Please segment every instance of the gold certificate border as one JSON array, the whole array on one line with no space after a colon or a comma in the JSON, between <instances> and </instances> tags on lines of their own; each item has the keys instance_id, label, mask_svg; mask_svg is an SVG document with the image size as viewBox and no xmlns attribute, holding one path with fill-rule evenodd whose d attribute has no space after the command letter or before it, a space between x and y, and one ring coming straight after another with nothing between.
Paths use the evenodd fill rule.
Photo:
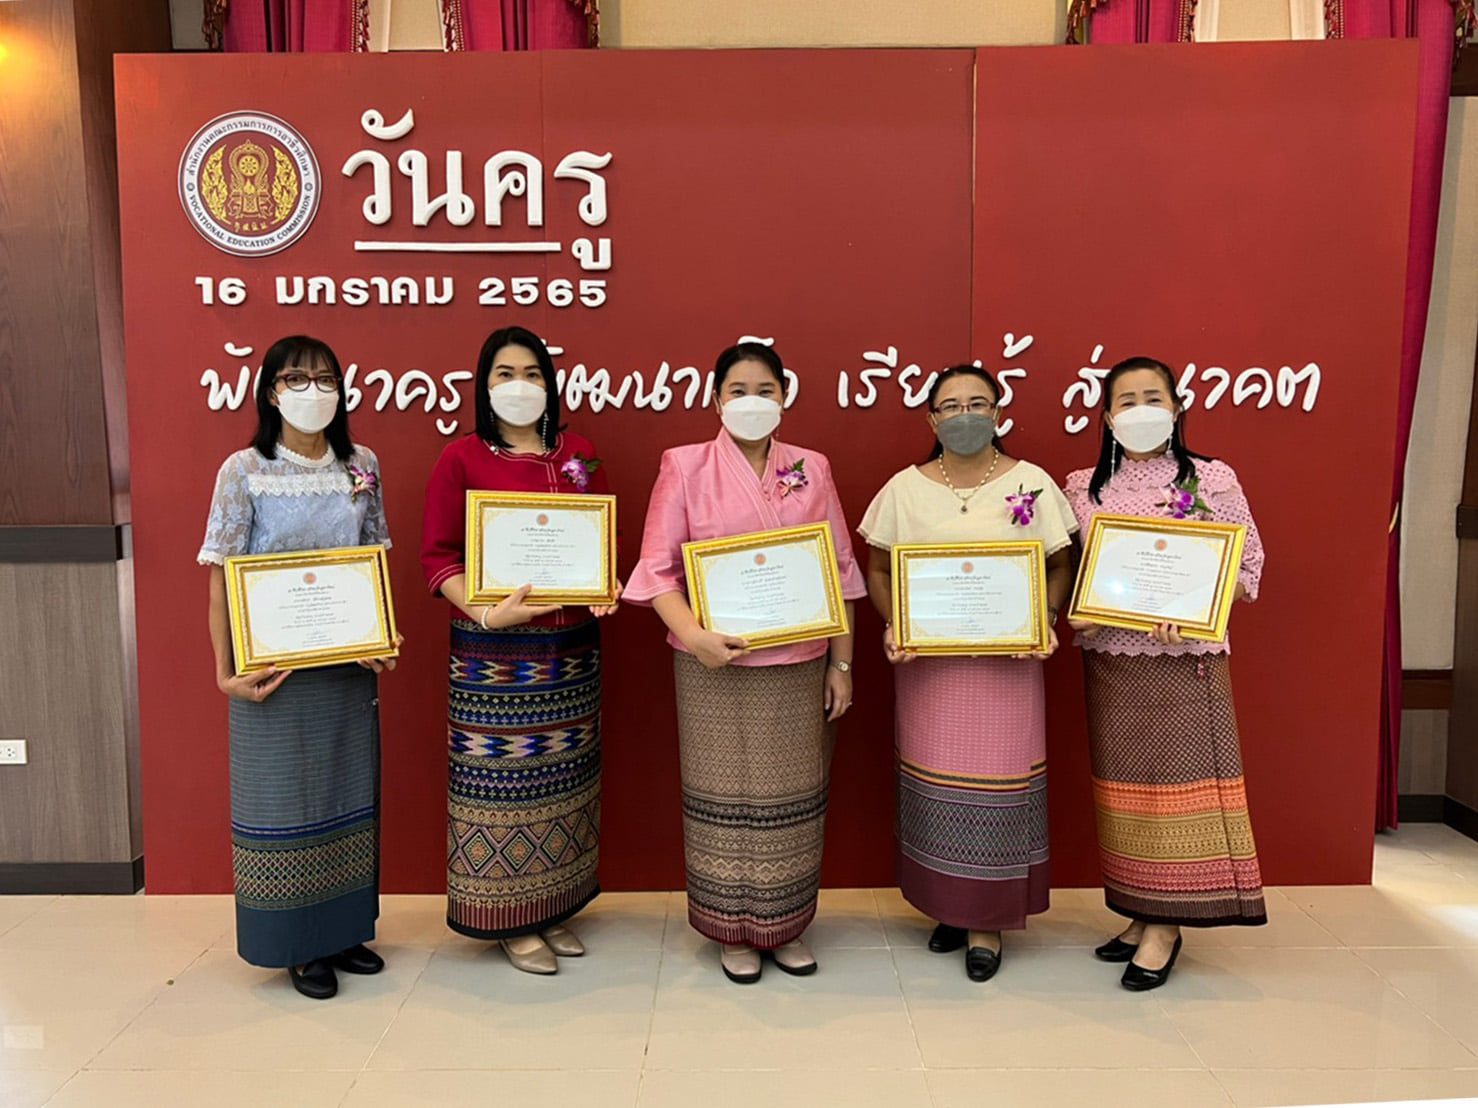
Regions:
<instances>
[{"instance_id":1,"label":"gold certificate border","mask_svg":"<svg viewBox=\"0 0 1478 1108\"><path fill-rule=\"evenodd\" d=\"M707 599L705 559L711 556L738 553L761 547L816 544L825 577L829 619L825 622L764 632L745 636L751 650L839 636L849 632L833 538L829 522L815 524L744 534L725 538L684 543L682 548L687 580L689 604L703 628L710 629L710 611Z\"/></svg>"},{"instance_id":2,"label":"gold certificate border","mask_svg":"<svg viewBox=\"0 0 1478 1108\"><path fill-rule=\"evenodd\" d=\"M1179 624L1181 637L1206 641L1222 641L1225 637L1236 586L1247 529L1245 525L1205 521L1162 519L1133 516L1103 514L1093 517L1069 608L1069 618L1090 621L1100 625L1147 632L1164 621L1127 610L1087 604L1104 534L1110 530L1158 534L1194 535L1220 541L1222 545L1212 618L1207 623Z\"/></svg>"},{"instance_id":3,"label":"gold certificate border","mask_svg":"<svg viewBox=\"0 0 1478 1108\"><path fill-rule=\"evenodd\" d=\"M1049 640L1049 624L1046 592L1045 547L1039 539L1022 541L944 544L895 544L892 549L892 583L893 625L896 649L913 651L921 655L988 656L1046 652ZM907 566L910 561L944 558L954 560L963 557L980 559L1023 557L1030 558L1031 623L1036 635L1032 641L984 642L973 640L941 640L915 641L910 634L909 597Z\"/></svg>"},{"instance_id":4,"label":"gold certificate border","mask_svg":"<svg viewBox=\"0 0 1478 1108\"><path fill-rule=\"evenodd\" d=\"M239 556L227 558L225 564L228 610L231 627L235 672L239 676L275 665L282 668L303 669L323 667L369 658L398 657L396 624L385 547L372 545L293 553ZM378 638L373 644L348 650L330 648L317 651L257 654L251 652L250 612L245 600L245 576L253 571L294 569L328 565L344 565L367 561L372 567L377 593Z\"/></svg>"},{"instance_id":5,"label":"gold certificate border","mask_svg":"<svg viewBox=\"0 0 1478 1108\"><path fill-rule=\"evenodd\" d=\"M514 590L487 585L482 579L484 539L480 521L484 507L526 508L599 513L602 537L601 576L604 583L600 589L558 591L533 588L527 598L529 604L578 604L601 606L614 604L617 599L614 551L616 540L616 499L613 495L575 494L532 494L469 490L466 499L465 568L467 583L467 603L495 603L509 596Z\"/></svg>"}]
</instances>

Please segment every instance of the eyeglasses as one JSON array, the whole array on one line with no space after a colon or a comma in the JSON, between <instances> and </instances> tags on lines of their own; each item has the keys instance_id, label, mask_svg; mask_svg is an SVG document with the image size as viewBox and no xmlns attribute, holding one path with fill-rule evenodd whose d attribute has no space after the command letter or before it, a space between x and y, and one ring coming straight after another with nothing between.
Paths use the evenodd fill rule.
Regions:
<instances>
[{"instance_id":1,"label":"eyeglasses","mask_svg":"<svg viewBox=\"0 0 1478 1108\"><path fill-rule=\"evenodd\" d=\"M934 410L936 414L946 417L956 416L966 411L972 414L982 415L989 414L997 409L996 403L980 398L972 399L966 406L955 400L947 400L937 406Z\"/></svg>"},{"instance_id":2,"label":"eyeglasses","mask_svg":"<svg viewBox=\"0 0 1478 1108\"><path fill-rule=\"evenodd\" d=\"M278 376L277 381L287 389L296 392L305 392L312 384L325 393L330 393L338 391L338 378L332 374L319 376L311 376L307 374L298 372L288 372Z\"/></svg>"}]
</instances>

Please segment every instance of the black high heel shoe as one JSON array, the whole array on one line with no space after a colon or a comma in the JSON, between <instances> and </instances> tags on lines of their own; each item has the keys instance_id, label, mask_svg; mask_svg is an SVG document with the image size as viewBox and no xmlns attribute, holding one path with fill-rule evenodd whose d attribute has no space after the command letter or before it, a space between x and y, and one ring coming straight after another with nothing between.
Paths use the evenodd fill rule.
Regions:
<instances>
[{"instance_id":1,"label":"black high heel shoe","mask_svg":"<svg viewBox=\"0 0 1478 1108\"><path fill-rule=\"evenodd\" d=\"M1125 942L1121 937L1116 936L1093 950L1096 957L1106 962L1119 963L1131 961L1139 945Z\"/></svg>"},{"instance_id":2,"label":"black high heel shoe","mask_svg":"<svg viewBox=\"0 0 1478 1108\"><path fill-rule=\"evenodd\" d=\"M301 974L296 967L288 967L290 978L296 990L303 995L313 999L329 999L337 994L338 983L334 970L328 959L316 959L304 964Z\"/></svg>"},{"instance_id":3,"label":"black high heel shoe","mask_svg":"<svg viewBox=\"0 0 1478 1108\"><path fill-rule=\"evenodd\" d=\"M983 982L990 980L999 970L1002 959L1001 953L985 947L969 947L966 954L966 974L972 981Z\"/></svg>"},{"instance_id":4,"label":"black high heel shoe","mask_svg":"<svg viewBox=\"0 0 1478 1108\"><path fill-rule=\"evenodd\" d=\"M934 929L928 941L928 948L931 952L945 954L960 950L965 944L969 935L966 929L954 927L940 922Z\"/></svg>"},{"instance_id":5,"label":"black high heel shoe","mask_svg":"<svg viewBox=\"0 0 1478 1108\"><path fill-rule=\"evenodd\" d=\"M1147 969L1131 961L1125 970L1121 982L1123 987L1132 991L1147 991L1160 987L1168 981L1182 947L1183 937L1177 937L1168 960L1161 969Z\"/></svg>"},{"instance_id":6,"label":"black high heel shoe","mask_svg":"<svg viewBox=\"0 0 1478 1108\"><path fill-rule=\"evenodd\" d=\"M358 944L333 956L331 962L338 969L354 974L371 975L381 971L385 964L382 958L363 944Z\"/></svg>"}]
</instances>

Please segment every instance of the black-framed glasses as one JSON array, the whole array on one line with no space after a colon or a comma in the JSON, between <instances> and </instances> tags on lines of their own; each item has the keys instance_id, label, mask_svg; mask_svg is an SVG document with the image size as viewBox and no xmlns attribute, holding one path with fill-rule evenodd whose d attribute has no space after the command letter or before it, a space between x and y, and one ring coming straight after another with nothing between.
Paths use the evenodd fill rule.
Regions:
<instances>
[{"instance_id":1,"label":"black-framed glasses","mask_svg":"<svg viewBox=\"0 0 1478 1108\"><path fill-rule=\"evenodd\" d=\"M312 384L325 393L330 393L338 391L338 378L333 374L315 376L299 372L288 372L279 374L276 381L292 392L305 392Z\"/></svg>"},{"instance_id":2,"label":"black-framed glasses","mask_svg":"<svg viewBox=\"0 0 1478 1108\"><path fill-rule=\"evenodd\" d=\"M933 409L937 415L951 417L967 411L972 414L985 415L992 413L997 409L997 403L981 398L976 398L965 404L955 400L946 400Z\"/></svg>"}]
</instances>

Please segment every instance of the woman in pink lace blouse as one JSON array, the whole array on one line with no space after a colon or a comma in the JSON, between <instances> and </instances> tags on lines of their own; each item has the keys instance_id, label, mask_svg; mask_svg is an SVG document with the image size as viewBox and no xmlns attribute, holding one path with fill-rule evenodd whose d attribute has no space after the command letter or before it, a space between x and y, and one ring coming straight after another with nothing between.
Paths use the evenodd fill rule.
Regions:
<instances>
[{"instance_id":1,"label":"woman in pink lace blouse","mask_svg":"<svg viewBox=\"0 0 1478 1108\"><path fill-rule=\"evenodd\" d=\"M1073 621L1085 663L1087 707L1100 852L1107 906L1134 922L1095 952L1102 960L1128 963L1121 982L1131 990L1152 989L1167 981L1181 946L1181 926L1259 925L1267 921L1258 862L1248 811L1229 668L1230 642L1183 641L1175 624L1162 624L1147 634ZM1191 453L1185 445L1183 409L1170 368L1150 358L1133 358L1117 364L1106 377L1100 458L1096 467L1070 473L1065 490L1085 539L1097 513L1160 518L1198 518L1246 525L1247 532L1236 592L1237 600L1256 600L1264 559L1263 545L1236 473L1225 463Z\"/></svg>"}]
</instances>

